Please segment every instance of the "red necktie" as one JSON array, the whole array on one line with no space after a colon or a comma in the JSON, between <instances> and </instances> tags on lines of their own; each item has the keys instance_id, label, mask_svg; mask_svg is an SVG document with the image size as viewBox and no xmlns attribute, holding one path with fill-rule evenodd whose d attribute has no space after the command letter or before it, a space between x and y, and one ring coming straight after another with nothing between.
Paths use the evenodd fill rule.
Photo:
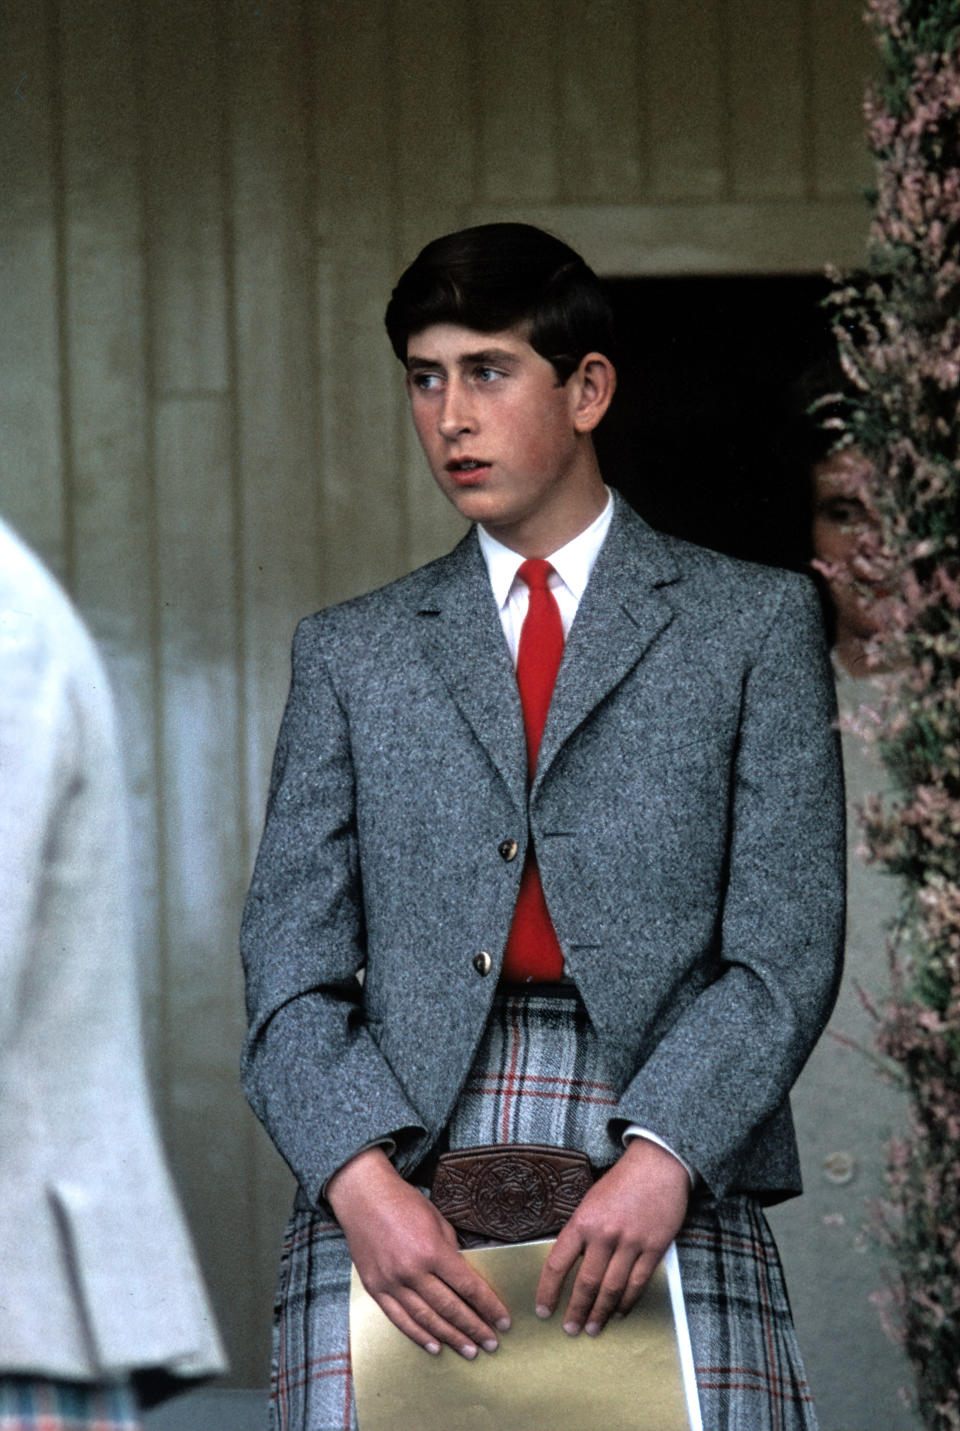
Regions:
<instances>
[{"instance_id":1,"label":"red necktie","mask_svg":"<svg viewBox=\"0 0 960 1431\"><path fill-rule=\"evenodd\" d=\"M546 582L553 569L545 559L525 560L516 573L529 589L529 603L519 639L517 671L526 738L529 779L533 778L542 735L565 642L559 608ZM501 978L513 982L547 982L559 980L563 973L563 958L544 897L536 861L531 849L527 856L506 949Z\"/></svg>"}]
</instances>

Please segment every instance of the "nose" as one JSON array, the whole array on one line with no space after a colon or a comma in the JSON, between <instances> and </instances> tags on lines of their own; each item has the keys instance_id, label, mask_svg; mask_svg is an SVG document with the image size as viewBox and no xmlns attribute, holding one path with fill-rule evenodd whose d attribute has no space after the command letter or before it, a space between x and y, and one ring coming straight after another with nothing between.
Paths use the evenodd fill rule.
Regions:
<instances>
[{"instance_id":1,"label":"nose","mask_svg":"<svg viewBox=\"0 0 960 1431\"><path fill-rule=\"evenodd\" d=\"M475 419L469 399L469 392L464 383L456 378L447 381L438 416L438 429L441 435L448 439L454 439L463 433L475 430Z\"/></svg>"}]
</instances>

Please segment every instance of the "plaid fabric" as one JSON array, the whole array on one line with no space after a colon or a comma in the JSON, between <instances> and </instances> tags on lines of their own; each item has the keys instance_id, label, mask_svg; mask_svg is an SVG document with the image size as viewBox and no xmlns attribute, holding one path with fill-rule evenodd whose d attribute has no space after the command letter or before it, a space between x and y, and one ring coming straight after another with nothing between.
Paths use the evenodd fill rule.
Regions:
<instances>
[{"instance_id":1,"label":"plaid fabric","mask_svg":"<svg viewBox=\"0 0 960 1431\"><path fill-rule=\"evenodd\" d=\"M623 1147L607 1134L607 1118L617 1102L616 1089L607 1077L599 1044L581 1001L571 986L569 992L498 995L476 1058L448 1126L448 1145L453 1148L512 1142L531 1142L578 1149L586 1153L597 1168L614 1163Z\"/></svg>"},{"instance_id":2,"label":"plaid fabric","mask_svg":"<svg viewBox=\"0 0 960 1431\"><path fill-rule=\"evenodd\" d=\"M778 1252L766 1219L756 1202L747 1196L695 1202L676 1243L705 1431L817 1431L817 1420L798 1347Z\"/></svg>"},{"instance_id":3,"label":"plaid fabric","mask_svg":"<svg viewBox=\"0 0 960 1431\"><path fill-rule=\"evenodd\" d=\"M705 1431L816 1431L817 1425L798 1350L778 1256L764 1217L752 1199L741 1197L722 1200L697 1199L678 1240L678 1255L685 1294ZM600 1167L611 1164L620 1150L605 1130L616 1092L606 1075L599 1043L575 992L498 995L483 1042L448 1127L451 1148L502 1142L538 1142L581 1149ZM350 1265L346 1244L336 1224L308 1210L296 1210L287 1229L275 1315L271 1410L271 1431L357 1431L350 1370L348 1318Z\"/></svg>"},{"instance_id":4,"label":"plaid fabric","mask_svg":"<svg viewBox=\"0 0 960 1431\"><path fill-rule=\"evenodd\" d=\"M140 1426L139 1408L134 1391L127 1382L100 1384L44 1379L3 1374L0 1378L0 1431L137 1431Z\"/></svg>"}]
</instances>

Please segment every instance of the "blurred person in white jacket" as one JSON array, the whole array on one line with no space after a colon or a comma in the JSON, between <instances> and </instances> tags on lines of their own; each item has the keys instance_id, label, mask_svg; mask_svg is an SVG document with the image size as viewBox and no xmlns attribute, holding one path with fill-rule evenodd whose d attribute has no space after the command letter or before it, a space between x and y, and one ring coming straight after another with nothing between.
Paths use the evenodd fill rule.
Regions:
<instances>
[{"instance_id":1,"label":"blurred person in white jacket","mask_svg":"<svg viewBox=\"0 0 960 1431\"><path fill-rule=\"evenodd\" d=\"M104 668L90 638L62 590L10 528L0 521L0 982L0 1418L4 1428L125 1427L137 1424L142 1407L225 1368L222 1348L159 1140L146 1080L128 891L126 807L112 698Z\"/></svg>"}]
</instances>

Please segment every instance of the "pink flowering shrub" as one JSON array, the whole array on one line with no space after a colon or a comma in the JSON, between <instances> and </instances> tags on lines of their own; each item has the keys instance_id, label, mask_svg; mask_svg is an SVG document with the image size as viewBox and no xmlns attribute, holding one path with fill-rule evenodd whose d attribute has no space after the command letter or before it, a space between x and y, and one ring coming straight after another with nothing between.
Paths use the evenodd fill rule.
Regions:
<instances>
[{"instance_id":1,"label":"pink flowering shrub","mask_svg":"<svg viewBox=\"0 0 960 1431\"><path fill-rule=\"evenodd\" d=\"M867 0L885 66L884 84L866 103L868 137L877 165L869 270L839 281L832 300L840 357L854 393L837 425L841 445L855 445L870 459L869 500L881 523L869 575L882 585L882 630L874 642L873 659L884 675L878 711L864 714L857 727L878 748L891 775L892 795L867 800L862 815L867 856L903 877L901 912L891 939L892 992L888 1006L878 1013L878 1050L897 1067L909 1092L908 1135L888 1145L887 1191L875 1217L877 1234L890 1249L897 1269L894 1287L877 1298L886 1327L904 1344L915 1374L917 1404L932 1431L960 1431L960 7L955 0Z\"/></svg>"}]
</instances>

